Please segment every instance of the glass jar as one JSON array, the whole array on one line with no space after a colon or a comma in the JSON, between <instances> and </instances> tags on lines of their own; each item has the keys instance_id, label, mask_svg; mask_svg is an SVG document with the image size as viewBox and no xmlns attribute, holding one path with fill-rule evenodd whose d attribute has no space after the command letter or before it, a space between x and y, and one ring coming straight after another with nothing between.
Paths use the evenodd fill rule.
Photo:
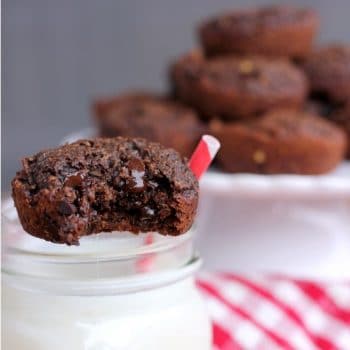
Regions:
<instances>
[{"instance_id":1,"label":"glass jar","mask_svg":"<svg viewBox=\"0 0 350 350\"><path fill-rule=\"evenodd\" d=\"M200 260L193 250L193 231L177 237L165 237L154 233L150 234L133 235L129 233L106 233L82 238L80 246L71 247L49 243L26 234L19 224L16 212L11 203L5 203L3 207L3 281L2 296L3 300L2 345L4 350L62 350L132 350L159 349L204 350L211 349L211 328L205 306L195 286L193 275L200 265ZM148 240L152 234L152 241Z\"/></svg>"}]
</instances>

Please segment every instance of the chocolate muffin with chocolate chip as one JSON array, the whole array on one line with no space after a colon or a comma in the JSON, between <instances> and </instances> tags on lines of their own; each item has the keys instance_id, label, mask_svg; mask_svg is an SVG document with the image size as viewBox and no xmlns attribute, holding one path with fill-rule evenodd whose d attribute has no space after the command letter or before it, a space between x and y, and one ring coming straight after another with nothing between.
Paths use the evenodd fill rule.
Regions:
<instances>
[{"instance_id":1,"label":"chocolate muffin with chocolate chip","mask_svg":"<svg viewBox=\"0 0 350 350\"><path fill-rule=\"evenodd\" d=\"M350 100L350 45L332 45L314 51L306 60L303 66L310 81L310 86L313 93L326 96L331 102L340 103Z\"/></svg>"},{"instance_id":2,"label":"chocolate muffin with chocolate chip","mask_svg":"<svg viewBox=\"0 0 350 350\"><path fill-rule=\"evenodd\" d=\"M181 104L162 97L146 93L136 92L96 101L93 106L95 118L101 136L106 137L122 136L135 137L142 137L154 142L158 142L167 147L174 148L183 156L190 157L205 128L203 124L199 119L195 111Z\"/></svg>"},{"instance_id":3,"label":"chocolate muffin with chocolate chip","mask_svg":"<svg viewBox=\"0 0 350 350\"><path fill-rule=\"evenodd\" d=\"M221 141L221 150L218 156L218 162L222 169L229 172L243 172L267 174L289 173L298 174L322 174L334 169L343 158L346 146L346 140L344 132L335 125L321 117L304 112L280 109L270 112L261 117L251 121L224 123L217 121L211 121L211 132Z\"/></svg>"},{"instance_id":4,"label":"chocolate muffin with chocolate chip","mask_svg":"<svg viewBox=\"0 0 350 350\"><path fill-rule=\"evenodd\" d=\"M305 57L310 51L314 37L319 27L319 19L317 14L313 10L288 6L269 6L267 7L257 8L228 12L213 18L208 19L201 24L198 31L201 43L207 55L211 56L218 55L237 54L244 55L256 54L268 56L280 56L298 59Z\"/></svg>"},{"instance_id":5,"label":"chocolate muffin with chocolate chip","mask_svg":"<svg viewBox=\"0 0 350 350\"><path fill-rule=\"evenodd\" d=\"M156 231L165 235L178 235L187 231L192 225L196 211L198 199L198 182L185 161L175 150L164 148L160 144L148 142L143 139L118 137L92 140L82 140L53 149L40 152L34 156L23 159L23 167L12 181L13 198L23 228L30 234L55 243L78 244L80 237L104 231L128 231L136 233L141 232Z\"/></svg>"},{"instance_id":6,"label":"chocolate muffin with chocolate chip","mask_svg":"<svg viewBox=\"0 0 350 350\"><path fill-rule=\"evenodd\" d=\"M203 57L200 52L193 52L178 60L171 69L171 74L176 94L180 100L193 106L208 119L215 117L227 120L250 118L274 108L282 107L298 109L303 103L308 91L308 82L302 71L287 61L279 59L270 59L259 57L252 57L240 58L231 56L208 60Z\"/></svg>"}]
</instances>

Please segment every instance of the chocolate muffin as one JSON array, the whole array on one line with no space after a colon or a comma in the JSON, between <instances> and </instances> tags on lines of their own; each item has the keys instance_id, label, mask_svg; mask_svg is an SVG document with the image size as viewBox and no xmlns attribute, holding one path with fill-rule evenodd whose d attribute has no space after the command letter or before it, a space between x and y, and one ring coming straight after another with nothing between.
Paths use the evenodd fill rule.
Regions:
<instances>
[{"instance_id":1,"label":"chocolate muffin","mask_svg":"<svg viewBox=\"0 0 350 350\"><path fill-rule=\"evenodd\" d=\"M350 159L350 101L347 103L342 107L335 110L331 113L330 113L328 117L331 121L335 123L341 128L344 130L347 136L347 158Z\"/></svg>"},{"instance_id":2,"label":"chocolate muffin","mask_svg":"<svg viewBox=\"0 0 350 350\"><path fill-rule=\"evenodd\" d=\"M304 63L304 69L310 81L310 86L313 93L323 94L333 102L342 102L350 100L350 45L334 45L316 50L308 57Z\"/></svg>"},{"instance_id":3,"label":"chocolate muffin","mask_svg":"<svg viewBox=\"0 0 350 350\"><path fill-rule=\"evenodd\" d=\"M195 111L179 103L157 96L145 93L130 93L107 99L97 101L94 105L94 113L98 128L102 137L126 136L131 137L142 137L154 142L158 142L167 147L174 148L184 156L190 157L205 128L203 124L199 119Z\"/></svg>"},{"instance_id":4,"label":"chocolate muffin","mask_svg":"<svg viewBox=\"0 0 350 350\"><path fill-rule=\"evenodd\" d=\"M194 52L178 60L172 67L171 75L175 88L175 92L178 98L196 108L204 116L208 119L217 116L223 119L228 120L248 118L277 107L299 108L303 103L308 91L307 80L302 71L287 61L279 59L268 59L260 57L239 58L231 56L207 60L203 58L199 52Z\"/></svg>"},{"instance_id":5,"label":"chocolate muffin","mask_svg":"<svg viewBox=\"0 0 350 350\"><path fill-rule=\"evenodd\" d=\"M78 244L81 236L102 232L119 231L141 232L156 231L165 235L178 235L184 233L191 227L196 212L198 197L198 182L182 157L172 149L167 149L156 143L147 142L145 139L116 137L107 139L82 140L53 149L40 152L34 156L23 159L23 167L12 181L13 197L23 228L29 233L40 238L57 243Z\"/></svg>"},{"instance_id":6,"label":"chocolate muffin","mask_svg":"<svg viewBox=\"0 0 350 350\"><path fill-rule=\"evenodd\" d=\"M268 7L256 8L245 10L239 10L225 13L216 17L204 21L200 26L198 31L201 43L207 55L211 56L215 55L238 54L256 54L268 56L278 56L289 57L299 59L305 57L310 51L314 37L319 27L319 19L317 14L313 10L288 6L270 6Z\"/></svg>"},{"instance_id":7,"label":"chocolate muffin","mask_svg":"<svg viewBox=\"0 0 350 350\"><path fill-rule=\"evenodd\" d=\"M219 121L211 121L211 131L221 142L222 147L218 157L218 162L223 170L230 172L243 172L269 174L285 173L304 174L321 174L332 170L343 158L345 152L346 142L344 132L339 128L321 117L303 112L282 109L270 112L260 118L244 122L233 122L226 124Z\"/></svg>"}]
</instances>

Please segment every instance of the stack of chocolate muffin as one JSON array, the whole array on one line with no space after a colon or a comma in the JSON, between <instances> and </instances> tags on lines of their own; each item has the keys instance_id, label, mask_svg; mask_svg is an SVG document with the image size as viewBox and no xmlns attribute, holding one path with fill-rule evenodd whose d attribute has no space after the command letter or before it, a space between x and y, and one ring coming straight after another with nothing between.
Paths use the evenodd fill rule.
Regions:
<instances>
[{"instance_id":1,"label":"stack of chocolate muffin","mask_svg":"<svg viewBox=\"0 0 350 350\"><path fill-rule=\"evenodd\" d=\"M284 6L272 6L241 11L228 12L202 22L198 28L198 32L202 48L195 50L181 57L171 66L170 73L173 94L172 98L152 95L144 92L131 93L109 99L97 101L94 105L94 113L101 136L141 136L177 149L183 156L190 156L201 134L206 130L218 137L223 146L218 156L218 165L225 171L232 172L318 174L330 171L345 157L346 149L350 158L350 46L336 45L318 49L313 49L313 41L319 25L319 18L313 10Z\"/></svg>"}]
</instances>

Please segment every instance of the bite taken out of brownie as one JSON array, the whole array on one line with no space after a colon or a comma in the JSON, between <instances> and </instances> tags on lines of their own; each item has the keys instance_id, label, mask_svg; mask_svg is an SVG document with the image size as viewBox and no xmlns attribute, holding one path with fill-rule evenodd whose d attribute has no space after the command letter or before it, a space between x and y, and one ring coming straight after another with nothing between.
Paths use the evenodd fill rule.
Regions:
<instances>
[{"instance_id":1,"label":"bite taken out of brownie","mask_svg":"<svg viewBox=\"0 0 350 350\"><path fill-rule=\"evenodd\" d=\"M165 235L179 235L186 232L192 225L197 208L198 196L198 182L184 159L175 150L165 148L159 144L150 142L140 138L117 138L99 138L92 140L82 140L53 149L42 151L33 156L22 159L23 168L16 175L12 182L12 192L15 205L24 230L33 235L52 242L78 245L80 237L100 232L121 231L129 231L134 233L155 231Z\"/></svg>"}]
</instances>

